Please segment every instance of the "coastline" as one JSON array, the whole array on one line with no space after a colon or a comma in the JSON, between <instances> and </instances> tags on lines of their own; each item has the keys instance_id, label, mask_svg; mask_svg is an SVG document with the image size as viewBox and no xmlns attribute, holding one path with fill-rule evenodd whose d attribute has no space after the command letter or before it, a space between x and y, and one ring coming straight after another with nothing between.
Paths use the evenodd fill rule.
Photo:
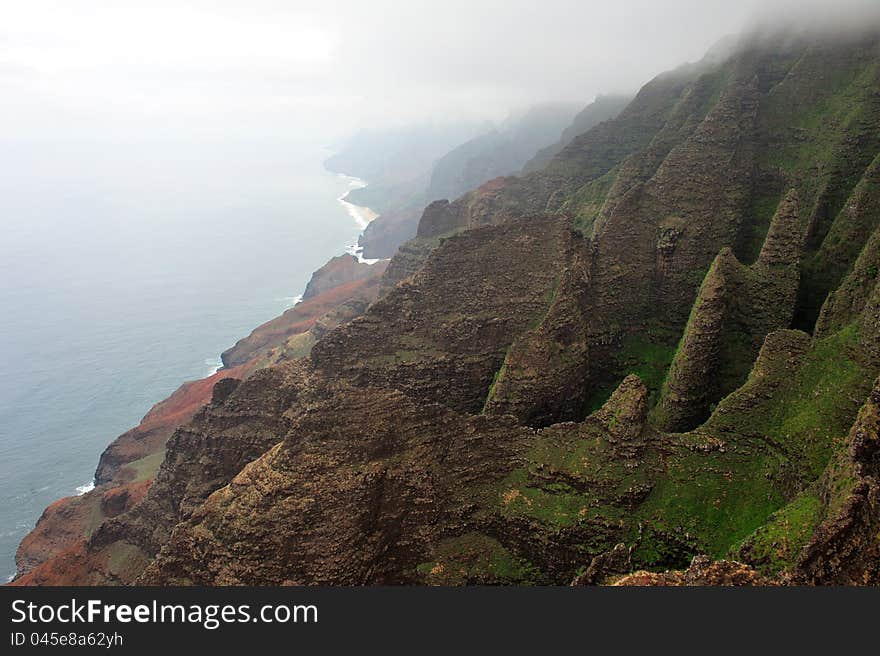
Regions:
<instances>
[{"instance_id":1,"label":"coastline","mask_svg":"<svg viewBox=\"0 0 880 656\"><path fill-rule=\"evenodd\" d=\"M23 549L29 555L45 552L40 561L72 547L83 538L76 535L88 516L94 516L117 491L129 498L125 509L140 500L146 492L148 482L140 473L134 481L127 481L123 471L133 465L124 459L112 467L115 473L110 477L97 475L87 483L77 486L70 495L53 501L18 544L16 555ZM220 356L203 361L208 369L203 378L185 382L168 397L156 403L138 425L112 440L100 455L98 470L105 468L104 458L129 436L155 432L158 440L154 446L144 444L132 462L145 462L154 457L153 452L172 434L176 427L185 423L197 408L210 401L213 382L228 376L241 377L262 366L255 361L239 367L225 366ZM358 239L368 224L379 215L369 208L356 205L344 199L349 190L367 186L366 182L353 176L336 174L348 182L348 189L335 199L360 229L354 243L341 247L344 253L354 256L359 264L375 265L383 260L363 258ZM358 293L361 283L327 295L325 299L303 302L304 289L299 295L279 298L281 316L300 305L307 316L315 315L313 321L344 298L335 299L334 295ZM17 562L15 571L5 579L6 584L31 571L30 567L22 570ZM340 255L338 250L328 256L331 261ZM381 271L377 271L375 277L381 276ZM188 404L182 411L179 406ZM207 388L202 383L211 383Z\"/></svg>"},{"instance_id":2,"label":"coastline","mask_svg":"<svg viewBox=\"0 0 880 656\"><path fill-rule=\"evenodd\" d=\"M348 180L349 190L336 199L354 220L361 230L357 240L352 244L346 247L345 252L357 258L359 263L374 264L382 258L371 259L363 257L363 248L360 244L360 238L369 224L380 215L368 207L356 205L345 199L351 190L364 188L368 186L367 182L354 176L338 173L338 177Z\"/></svg>"},{"instance_id":3,"label":"coastline","mask_svg":"<svg viewBox=\"0 0 880 656\"><path fill-rule=\"evenodd\" d=\"M348 193L354 189L361 189L367 187L368 183L360 178L342 173L335 174L348 182L348 189L335 199L342 206L360 229L354 243L344 246L344 253L351 255L357 259L358 263L372 265L380 262L381 258L363 258L363 248L360 244L360 239L368 225L380 215L368 207L356 205L346 200ZM226 368L220 355L213 359L206 359L205 364L211 367L205 377L211 377ZM284 303L282 313L294 308L302 302L305 288L298 295L281 299ZM82 494L79 490L83 488L77 487L78 494ZM336 256L331 255L330 259Z\"/></svg>"}]
</instances>

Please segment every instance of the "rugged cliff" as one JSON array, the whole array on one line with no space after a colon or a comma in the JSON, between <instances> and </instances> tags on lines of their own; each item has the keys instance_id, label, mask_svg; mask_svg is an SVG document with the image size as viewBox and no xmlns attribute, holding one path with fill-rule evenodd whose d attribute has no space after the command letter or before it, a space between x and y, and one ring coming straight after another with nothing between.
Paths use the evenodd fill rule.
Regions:
<instances>
[{"instance_id":1,"label":"rugged cliff","mask_svg":"<svg viewBox=\"0 0 880 656\"><path fill-rule=\"evenodd\" d=\"M543 169L566 146L579 135L585 133L602 122L615 118L629 103L632 99L632 95L599 95L595 100L580 111L563 131L560 138L551 144L541 148L522 166L522 172L526 174ZM506 171L499 174L506 175Z\"/></svg>"},{"instance_id":2,"label":"rugged cliff","mask_svg":"<svg viewBox=\"0 0 880 656\"><path fill-rule=\"evenodd\" d=\"M576 116L577 107L569 104L549 104L534 106L523 112L512 114L497 128L464 143L447 153L434 164L425 200L453 199L493 178L518 173L524 164L546 148L552 149L562 137L565 141L559 145L560 149L573 137L605 119L611 118L622 109L626 102L607 102L598 99Z\"/></svg>"},{"instance_id":3,"label":"rugged cliff","mask_svg":"<svg viewBox=\"0 0 880 656\"><path fill-rule=\"evenodd\" d=\"M561 136L571 138L579 125L585 129L618 113L624 104L621 100L599 99L581 112L572 123L577 107L563 103L538 105L521 112L513 113L497 127L493 127L457 144L438 156L428 165L423 162L410 167L411 176L402 182L381 173L377 185L375 177L363 176L371 182L368 187L351 191L347 198L355 203L368 206L379 212L379 217L368 226L360 239L366 258L384 258L392 256L402 244L416 235L422 210L429 202L441 199L452 199L496 177L518 173L523 165L540 149L563 147L557 143ZM328 166L338 165L336 159L330 159Z\"/></svg>"},{"instance_id":4,"label":"rugged cliff","mask_svg":"<svg viewBox=\"0 0 880 656\"><path fill-rule=\"evenodd\" d=\"M755 32L701 62L658 76L617 115L577 136L539 171L494 180L456 200L427 206L414 239L393 258L364 313L318 335L307 354L292 347L285 330L269 330L286 354L239 382L230 378L215 386L212 401L169 438L163 462L145 497L96 526L87 538L33 568L19 583L147 583L154 584L587 583L656 584L879 583L877 444L880 396L880 204L877 197L877 159L880 154L880 30L855 34Z\"/></svg>"},{"instance_id":5,"label":"rugged cliff","mask_svg":"<svg viewBox=\"0 0 880 656\"><path fill-rule=\"evenodd\" d=\"M176 429L188 423L212 398L219 399L236 383L262 368L307 354L320 335L359 314L378 294L378 283L387 263L360 264L350 255L334 258L314 274L307 289L309 298L261 327L224 354L226 365L218 372L201 380L185 383L168 398L156 404L136 427L116 438L101 455L95 475L95 489L83 495L61 499L46 509L36 526L23 540L16 554L17 573L23 582L44 583L62 582L74 574L67 570L85 567L83 563L72 566L65 565L69 558L78 558L85 547L85 542L104 521L127 511L142 501L153 482L166 454L166 445ZM47 560L51 560L36 578L28 574Z\"/></svg>"}]
</instances>

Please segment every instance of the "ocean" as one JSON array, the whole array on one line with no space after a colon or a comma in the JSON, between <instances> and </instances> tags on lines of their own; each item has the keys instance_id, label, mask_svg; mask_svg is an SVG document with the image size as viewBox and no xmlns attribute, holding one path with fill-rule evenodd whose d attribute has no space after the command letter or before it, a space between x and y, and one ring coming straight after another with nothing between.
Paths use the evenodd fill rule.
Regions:
<instances>
[{"instance_id":1,"label":"ocean","mask_svg":"<svg viewBox=\"0 0 880 656\"><path fill-rule=\"evenodd\" d=\"M253 329L295 303L313 271L335 255L349 251L372 214L339 201L347 191L363 182L325 171L321 163L330 153L318 143L290 141L206 141L187 143L152 141L138 142L0 143L0 360L0 582L13 573L16 546L51 501L89 489L100 453L116 436L136 425L153 404L167 396L185 381L207 376L219 367L219 354Z\"/></svg>"}]
</instances>

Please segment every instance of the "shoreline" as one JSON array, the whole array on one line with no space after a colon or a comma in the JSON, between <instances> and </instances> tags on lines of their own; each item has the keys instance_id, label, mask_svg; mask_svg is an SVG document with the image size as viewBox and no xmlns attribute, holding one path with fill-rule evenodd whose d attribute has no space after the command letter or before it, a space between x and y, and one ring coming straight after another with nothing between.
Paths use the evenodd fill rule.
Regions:
<instances>
[{"instance_id":1,"label":"shoreline","mask_svg":"<svg viewBox=\"0 0 880 656\"><path fill-rule=\"evenodd\" d=\"M367 187L368 183L360 178L342 173L334 172L338 177L348 181L348 189L335 199L342 206L359 227L360 231L354 242L344 247L344 253L351 255L360 263L372 265L382 260L382 258L363 258L363 248L360 244L360 238L368 225L380 215L369 207L357 205L346 200L348 193L354 189L361 189ZM207 358L204 363L210 367L207 378L226 368L220 355L215 358ZM292 309L302 302L305 288L301 293L295 296L283 298L285 302L282 312ZM336 255L330 255L331 259ZM80 487L76 489L79 493Z\"/></svg>"},{"instance_id":2,"label":"shoreline","mask_svg":"<svg viewBox=\"0 0 880 656\"><path fill-rule=\"evenodd\" d=\"M373 265L383 260L380 259L365 259L362 254L362 248L358 245L358 241L364 230L379 214L369 208L356 205L345 200L347 194L351 189L367 187L367 183L359 178L342 174L336 174L348 182L348 189L335 199L359 228L358 234L353 244L343 246L343 252L354 256L358 262ZM188 382L183 382L182 386L195 383L213 377L219 372L229 368L224 365L220 356L205 358L204 365L209 368L204 377ZM67 498L72 499L86 499L96 488L96 480L93 478L86 483L78 485ZM302 303L303 292L295 296L285 297L277 300L283 303L282 314ZM36 522L25 534L18 543L20 548L22 542L38 528L41 518L37 518ZM14 580L21 574L16 566L15 572L5 577L7 583ZM159 405L166 402L178 392L174 391L171 396L157 403L151 408L151 412ZM338 256L339 250L329 255L330 260ZM143 418L140 424L129 430L137 430L143 423ZM118 437L109 443L113 444L120 438Z\"/></svg>"},{"instance_id":3,"label":"shoreline","mask_svg":"<svg viewBox=\"0 0 880 656\"><path fill-rule=\"evenodd\" d=\"M363 258L363 248L360 244L360 239L365 229L380 215L369 207L356 205L345 199L351 190L364 188L368 186L367 182L360 178L342 173L337 173L338 177L348 180L349 190L336 199L354 220L361 230L356 241L352 244L346 247L345 252L357 258L359 263L374 264L382 258Z\"/></svg>"}]
</instances>

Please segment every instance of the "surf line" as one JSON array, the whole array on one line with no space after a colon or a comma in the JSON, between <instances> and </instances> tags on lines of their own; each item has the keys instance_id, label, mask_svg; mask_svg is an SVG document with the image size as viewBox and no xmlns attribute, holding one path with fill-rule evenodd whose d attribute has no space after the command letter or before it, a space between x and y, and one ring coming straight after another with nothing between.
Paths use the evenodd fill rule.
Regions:
<instances>
[{"instance_id":1,"label":"surf line","mask_svg":"<svg viewBox=\"0 0 880 656\"><path fill-rule=\"evenodd\" d=\"M379 216L377 213L368 207L356 205L345 199L348 192L355 189L361 189L366 187L368 183L360 178L343 174L338 175L347 180L350 189L337 198L337 200L354 220L360 229L362 234L368 225ZM363 248L359 243L359 235L358 240L353 244L347 246L345 252L354 256L362 263L373 264L379 261L379 259L371 259L363 257Z\"/></svg>"}]
</instances>

